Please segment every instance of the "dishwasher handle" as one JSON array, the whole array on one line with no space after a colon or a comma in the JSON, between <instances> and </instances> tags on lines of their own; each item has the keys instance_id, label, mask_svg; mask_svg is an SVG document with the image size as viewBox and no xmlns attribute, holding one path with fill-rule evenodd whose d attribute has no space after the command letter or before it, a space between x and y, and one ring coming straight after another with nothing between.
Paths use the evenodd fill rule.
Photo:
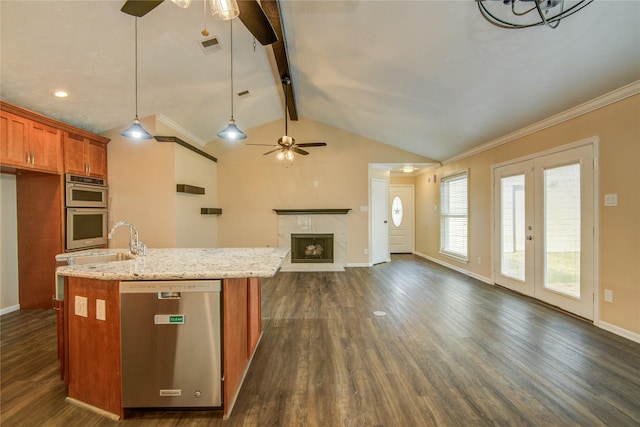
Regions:
<instances>
[{"instance_id":1,"label":"dishwasher handle","mask_svg":"<svg viewBox=\"0 0 640 427\"><path fill-rule=\"evenodd\" d=\"M158 292L158 299L181 299L181 295L180 292Z\"/></svg>"}]
</instances>

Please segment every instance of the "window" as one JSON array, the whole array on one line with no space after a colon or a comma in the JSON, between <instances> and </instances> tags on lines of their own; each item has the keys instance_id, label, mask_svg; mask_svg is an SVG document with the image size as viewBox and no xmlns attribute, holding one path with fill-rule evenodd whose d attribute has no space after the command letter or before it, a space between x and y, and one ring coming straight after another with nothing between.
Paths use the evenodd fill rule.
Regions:
<instances>
[{"instance_id":1,"label":"window","mask_svg":"<svg viewBox=\"0 0 640 427\"><path fill-rule=\"evenodd\" d=\"M468 261L468 171L454 174L441 179L441 253L445 254L464 261Z\"/></svg>"}]
</instances>

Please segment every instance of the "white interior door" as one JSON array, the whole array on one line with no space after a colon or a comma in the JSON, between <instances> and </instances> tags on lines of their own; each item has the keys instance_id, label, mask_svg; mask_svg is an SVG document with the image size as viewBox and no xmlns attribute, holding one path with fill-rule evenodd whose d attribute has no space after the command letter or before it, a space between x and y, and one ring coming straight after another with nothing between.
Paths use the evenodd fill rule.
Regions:
<instances>
[{"instance_id":1,"label":"white interior door","mask_svg":"<svg viewBox=\"0 0 640 427\"><path fill-rule=\"evenodd\" d=\"M389 185L389 198L390 202L389 209L389 216L392 220L388 222L389 244L389 249L390 253L413 253L414 247L414 185Z\"/></svg>"},{"instance_id":2,"label":"white interior door","mask_svg":"<svg viewBox=\"0 0 640 427\"><path fill-rule=\"evenodd\" d=\"M494 275L496 283L506 287L541 300L588 319L593 319L594 277L594 193L593 146L587 145L500 167L494 168L495 220L495 255Z\"/></svg>"},{"instance_id":3,"label":"white interior door","mask_svg":"<svg viewBox=\"0 0 640 427\"><path fill-rule=\"evenodd\" d=\"M388 226L388 218L387 214L388 208L388 184L385 180L373 178L371 183L372 203L371 215L372 241L372 253L371 255L372 263L375 264L389 261Z\"/></svg>"}]
</instances>

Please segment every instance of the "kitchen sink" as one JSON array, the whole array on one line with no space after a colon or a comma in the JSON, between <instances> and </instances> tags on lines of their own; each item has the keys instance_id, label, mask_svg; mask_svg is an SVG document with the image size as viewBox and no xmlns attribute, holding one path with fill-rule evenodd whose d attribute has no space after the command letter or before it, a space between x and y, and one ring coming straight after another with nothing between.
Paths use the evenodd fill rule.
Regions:
<instances>
[{"instance_id":1,"label":"kitchen sink","mask_svg":"<svg viewBox=\"0 0 640 427\"><path fill-rule=\"evenodd\" d=\"M106 263L110 262L131 260L134 259L134 256L127 253L121 252L116 253L106 254L89 255L73 256L67 258L67 265L89 264Z\"/></svg>"}]
</instances>

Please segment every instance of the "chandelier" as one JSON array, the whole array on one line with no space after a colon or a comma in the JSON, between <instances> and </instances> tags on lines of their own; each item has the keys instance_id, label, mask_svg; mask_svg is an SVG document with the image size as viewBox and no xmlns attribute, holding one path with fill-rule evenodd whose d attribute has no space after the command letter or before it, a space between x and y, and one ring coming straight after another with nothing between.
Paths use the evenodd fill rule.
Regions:
<instances>
[{"instance_id":1,"label":"chandelier","mask_svg":"<svg viewBox=\"0 0 640 427\"><path fill-rule=\"evenodd\" d=\"M540 25L544 25L550 28L556 28L559 24L561 20L577 12L592 2L594 0L482 0L475 0L483 17L492 24L499 27L511 29L526 28Z\"/></svg>"}]
</instances>

